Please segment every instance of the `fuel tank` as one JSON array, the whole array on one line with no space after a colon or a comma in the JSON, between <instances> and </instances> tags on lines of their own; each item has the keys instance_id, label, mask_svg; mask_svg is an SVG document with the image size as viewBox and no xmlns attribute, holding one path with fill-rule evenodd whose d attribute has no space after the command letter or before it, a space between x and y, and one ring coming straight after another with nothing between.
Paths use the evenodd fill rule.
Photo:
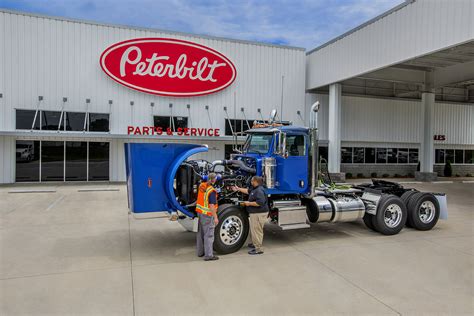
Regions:
<instances>
[{"instance_id":1,"label":"fuel tank","mask_svg":"<svg viewBox=\"0 0 474 316\"><path fill-rule=\"evenodd\" d=\"M207 152L208 148L203 145L176 143L127 143L125 149L126 178L127 182L128 203L130 211L134 213L163 212L170 212L178 210L183 213L189 216L195 216L184 205L180 205L175 194L174 182L179 166L189 157L198 153Z\"/></svg>"}]
</instances>

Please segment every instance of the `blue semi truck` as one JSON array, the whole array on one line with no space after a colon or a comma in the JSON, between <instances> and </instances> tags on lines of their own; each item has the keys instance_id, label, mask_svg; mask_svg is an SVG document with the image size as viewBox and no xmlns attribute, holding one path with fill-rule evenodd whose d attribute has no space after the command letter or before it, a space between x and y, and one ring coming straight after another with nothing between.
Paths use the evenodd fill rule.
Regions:
<instances>
[{"instance_id":1,"label":"blue semi truck","mask_svg":"<svg viewBox=\"0 0 474 316\"><path fill-rule=\"evenodd\" d=\"M136 217L146 217L157 212L167 212L178 215L178 222L192 232L197 229L197 218L195 210L198 185L212 171L219 175L216 187L218 194L218 210L219 224L215 227L214 249L224 255L239 250L246 241L249 231L248 214L240 202L247 198L229 188L234 185L245 187L250 185L250 180L253 175L263 176L270 208L269 222L284 230L310 228L310 223L358 221L362 219L368 228L386 235L395 235L406 225L419 230L429 230L435 226L439 218L447 216L446 196L441 193L430 193L404 188L398 183L373 179L371 183L359 185L337 185L323 177L318 159L318 141L317 118L319 103L315 103L311 108L310 127L287 126L275 121L276 111L272 112L269 122L256 122L253 128L245 132L247 137L242 147L227 160L208 161L200 159L192 159L193 155L208 151L207 146L181 143L131 143L125 145L125 157L129 208Z\"/></svg>"}]
</instances>

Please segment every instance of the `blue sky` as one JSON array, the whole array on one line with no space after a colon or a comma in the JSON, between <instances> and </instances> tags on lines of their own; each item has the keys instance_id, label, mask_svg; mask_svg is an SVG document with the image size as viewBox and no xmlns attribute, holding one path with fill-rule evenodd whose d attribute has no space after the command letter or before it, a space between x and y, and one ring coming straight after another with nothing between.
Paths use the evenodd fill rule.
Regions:
<instances>
[{"instance_id":1,"label":"blue sky","mask_svg":"<svg viewBox=\"0 0 474 316\"><path fill-rule=\"evenodd\" d=\"M0 0L0 7L22 11L111 23L154 28L258 41L303 47L310 49L320 45L403 2L403 0L303 0L299 1L283 0L251 0L247 1L201 0L134 0Z\"/></svg>"}]
</instances>

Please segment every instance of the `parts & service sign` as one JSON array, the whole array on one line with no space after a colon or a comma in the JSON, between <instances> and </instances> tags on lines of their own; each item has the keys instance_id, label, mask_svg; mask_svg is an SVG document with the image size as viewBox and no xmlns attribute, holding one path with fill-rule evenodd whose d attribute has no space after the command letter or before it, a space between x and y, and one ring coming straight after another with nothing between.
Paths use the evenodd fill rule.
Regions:
<instances>
[{"instance_id":1,"label":"parts & service sign","mask_svg":"<svg viewBox=\"0 0 474 316\"><path fill-rule=\"evenodd\" d=\"M183 97L202 96L220 91L231 85L236 77L236 70L234 65L227 57L215 50L205 46L191 42L167 38L138 38L117 43L109 47L101 54L100 65L103 71L112 79L125 86L142 92L164 96Z\"/></svg>"}]
</instances>

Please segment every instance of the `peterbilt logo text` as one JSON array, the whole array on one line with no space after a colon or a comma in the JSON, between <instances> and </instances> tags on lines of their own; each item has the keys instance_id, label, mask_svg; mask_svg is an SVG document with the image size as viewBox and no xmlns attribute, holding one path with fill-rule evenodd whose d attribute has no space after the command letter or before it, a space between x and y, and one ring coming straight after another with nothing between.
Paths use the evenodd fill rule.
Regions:
<instances>
[{"instance_id":1,"label":"peterbilt logo text","mask_svg":"<svg viewBox=\"0 0 474 316\"><path fill-rule=\"evenodd\" d=\"M144 92L165 96L184 97L204 95L217 92L226 88L235 80L236 74L235 67L229 59L220 53L208 47L194 43L174 39L158 38L148 38L144 39L136 39L118 43L106 49L101 55L100 64L104 72L115 81L130 88Z\"/></svg>"}]
</instances>

